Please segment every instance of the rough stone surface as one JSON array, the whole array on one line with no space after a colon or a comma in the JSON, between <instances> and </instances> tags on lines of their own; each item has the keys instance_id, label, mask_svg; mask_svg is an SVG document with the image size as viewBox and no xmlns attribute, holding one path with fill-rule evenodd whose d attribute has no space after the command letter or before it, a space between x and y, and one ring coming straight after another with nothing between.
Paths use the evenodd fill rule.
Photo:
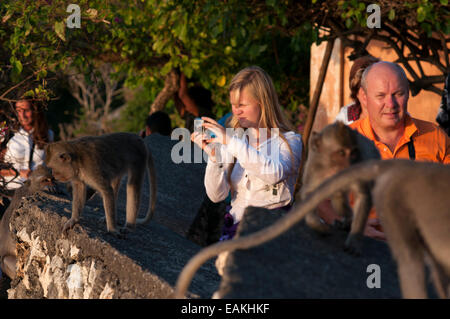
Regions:
<instances>
[{"instance_id":1,"label":"rough stone surface","mask_svg":"<svg viewBox=\"0 0 450 319\"><path fill-rule=\"evenodd\" d=\"M98 210L90 206L86 206L81 222L68 232L67 237L60 232L64 223L71 215L65 212L71 206L68 201L59 201L44 194L38 194L33 197L24 199L21 206L13 215L11 227L17 238L18 277L11 282L11 287L8 291L8 298L166 298L170 296L178 274L191 256L201 248L163 226L154 222L144 226L137 227L136 231L127 235L126 239L120 239L107 234L104 220ZM219 278L213 264L209 263L201 271L191 288L191 297L209 298L218 285Z\"/></svg>"},{"instance_id":2,"label":"rough stone surface","mask_svg":"<svg viewBox=\"0 0 450 319\"><path fill-rule=\"evenodd\" d=\"M219 289L215 294L215 298L401 298L395 263L391 257L388 247L385 243L368 238L364 238L363 255L358 257L350 255L343 251L343 246L346 236L345 232L338 232L326 237L320 236L308 228L304 223L300 222L283 235L260 246L249 249L232 252L226 260L223 278ZM237 236L242 236L256 231L274 222L285 212L277 210L273 211L250 210L245 214L238 231ZM381 272L381 287L369 289L366 282L373 271L367 272L367 267L372 264L380 265ZM429 290L429 296L436 297L430 285Z\"/></svg>"}]
</instances>

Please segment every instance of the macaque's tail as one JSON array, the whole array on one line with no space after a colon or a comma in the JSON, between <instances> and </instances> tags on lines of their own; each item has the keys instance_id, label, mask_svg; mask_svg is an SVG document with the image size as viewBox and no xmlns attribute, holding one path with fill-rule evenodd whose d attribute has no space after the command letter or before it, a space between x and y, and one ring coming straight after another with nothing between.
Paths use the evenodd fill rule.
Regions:
<instances>
[{"instance_id":1,"label":"macaque's tail","mask_svg":"<svg viewBox=\"0 0 450 319\"><path fill-rule=\"evenodd\" d=\"M356 164L342 171L325 181L302 202L296 202L289 212L273 224L263 229L249 235L226 241L219 242L203 249L188 261L179 276L176 285L173 296L175 298L184 298L186 292L198 268L209 259L225 251L233 251L237 249L247 249L271 240L275 238L286 231L299 221L304 218L307 213L311 211L324 200L328 198L339 190L345 190L356 181L366 182L374 180L377 175L387 167L394 164L392 160L381 161L377 160L372 160L360 164Z\"/></svg>"},{"instance_id":2,"label":"macaque's tail","mask_svg":"<svg viewBox=\"0 0 450 319\"><path fill-rule=\"evenodd\" d=\"M156 204L156 197L157 191L156 180L156 176L153 158L151 153L149 149L148 151L147 174L149 178L149 182L151 190L150 191L149 204L147 212L145 217L137 219L136 224L145 224L149 222L153 217Z\"/></svg>"}]
</instances>

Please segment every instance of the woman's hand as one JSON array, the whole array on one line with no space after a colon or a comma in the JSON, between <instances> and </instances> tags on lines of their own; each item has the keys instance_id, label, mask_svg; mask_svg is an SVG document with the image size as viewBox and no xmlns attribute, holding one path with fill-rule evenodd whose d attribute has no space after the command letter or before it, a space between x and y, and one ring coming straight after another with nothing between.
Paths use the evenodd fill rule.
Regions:
<instances>
[{"instance_id":1,"label":"woman's hand","mask_svg":"<svg viewBox=\"0 0 450 319\"><path fill-rule=\"evenodd\" d=\"M384 233L376 228L376 227L381 226L379 219L375 218L368 220L364 231L364 235L372 238L384 241L386 241L386 237Z\"/></svg>"},{"instance_id":2,"label":"woman's hand","mask_svg":"<svg viewBox=\"0 0 450 319\"><path fill-rule=\"evenodd\" d=\"M205 135L204 133L195 131L192 133L191 134L191 141L193 142L202 149L204 149L207 144L206 142Z\"/></svg>"},{"instance_id":3,"label":"woman's hand","mask_svg":"<svg viewBox=\"0 0 450 319\"><path fill-rule=\"evenodd\" d=\"M198 132L194 131L191 135L191 141L198 145L201 149L205 151L211 159L215 162L215 146L217 146L217 144L213 144L209 142L206 138L206 134L201 132Z\"/></svg>"},{"instance_id":4,"label":"woman's hand","mask_svg":"<svg viewBox=\"0 0 450 319\"><path fill-rule=\"evenodd\" d=\"M215 134L215 137L211 138L210 138L205 142L210 143L218 143L226 145L228 141L228 137L226 133L226 129L224 127L214 120L208 117L202 117L200 118L204 121L202 125L204 128L209 130Z\"/></svg>"},{"instance_id":5,"label":"woman's hand","mask_svg":"<svg viewBox=\"0 0 450 319\"><path fill-rule=\"evenodd\" d=\"M28 169L24 169L26 170L20 170L20 172L19 173L22 178L28 179L31 174L32 171Z\"/></svg>"}]
</instances>

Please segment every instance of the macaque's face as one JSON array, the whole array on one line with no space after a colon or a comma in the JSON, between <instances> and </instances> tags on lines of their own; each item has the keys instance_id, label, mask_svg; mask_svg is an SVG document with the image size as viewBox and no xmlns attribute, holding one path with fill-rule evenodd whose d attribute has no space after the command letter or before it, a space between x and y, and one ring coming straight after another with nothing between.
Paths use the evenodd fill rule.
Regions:
<instances>
[{"instance_id":1,"label":"macaque's face","mask_svg":"<svg viewBox=\"0 0 450 319\"><path fill-rule=\"evenodd\" d=\"M351 164L351 148L345 145L341 145L337 143L332 143L335 145L329 145L330 140L325 140L324 146L328 149L325 153L328 161L328 166L333 173L334 174L350 166Z\"/></svg>"},{"instance_id":2,"label":"macaque's face","mask_svg":"<svg viewBox=\"0 0 450 319\"><path fill-rule=\"evenodd\" d=\"M48 186L53 186L54 184L54 180L50 169L42 165L39 165L31 174L29 178L30 183L33 188L41 190L42 189Z\"/></svg>"},{"instance_id":3,"label":"macaque's face","mask_svg":"<svg viewBox=\"0 0 450 319\"><path fill-rule=\"evenodd\" d=\"M320 161L322 167L326 167L328 172L327 176L331 176L357 162L359 157L357 143L348 132L344 131L349 128L342 128L338 125L335 124L328 127L320 133L313 132L311 139L311 150L316 153L316 161Z\"/></svg>"},{"instance_id":4,"label":"macaque's face","mask_svg":"<svg viewBox=\"0 0 450 319\"><path fill-rule=\"evenodd\" d=\"M55 179L62 182L66 182L71 180L75 175L75 171L73 167L72 158L66 148L64 147L65 143L63 142L58 142L47 145L45 149L46 156L45 161L46 166L52 170L52 173Z\"/></svg>"}]
</instances>

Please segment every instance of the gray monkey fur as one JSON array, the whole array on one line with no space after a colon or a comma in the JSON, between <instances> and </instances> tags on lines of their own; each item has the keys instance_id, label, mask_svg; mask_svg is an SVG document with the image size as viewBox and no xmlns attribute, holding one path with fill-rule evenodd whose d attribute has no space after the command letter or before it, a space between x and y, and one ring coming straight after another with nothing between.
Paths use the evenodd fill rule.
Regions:
<instances>
[{"instance_id":1,"label":"gray monkey fur","mask_svg":"<svg viewBox=\"0 0 450 319\"><path fill-rule=\"evenodd\" d=\"M121 231L126 232L134 229L136 224L144 224L150 221L154 213L156 201L156 175L152 156L141 137L131 133L113 133L100 136L88 136L64 142L55 142L46 146L46 165L51 168L54 176L57 180L64 182L71 181L73 194L71 219L64 225L63 231L70 229L78 222L86 200L86 184L96 190L101 194L105 211L107 228L108 232L120 236L120 232L116 229L116 201L121 178L126 174L128 175L127 186L126 225ZM140 202L141 190L145 172L148 173L151 191L148 210L145 217L141 219L137 218Z\"/></svg>"},{"instance_id":2,"label":"gray monkey fur","mask_svg":"<svg viewBox=\"0 0 450 319\"><path fill-rule=\"evenodd\" d=\"M379 152L372 141L339 121L332 124L328 125L318 133L313 132L310 139L308 154L302 179L302 185L299 195L301 201L306 200L312 191L325 180L340 171L350 166L360 162L376 159L381 159ZM352 216L362 213L364 215L366 214L365 209L370 211L372 204L369 194L371 186L370 183L355 182L350 189L353 193L355 201L354 206L354 214L348 202L348 192L338 191L330 197L332 206L338 215L343 218L339 223L340 227L348 229L352 220L356 221ZM321 220L314 209L305 218L307 225L311 228L322 233L329 233L330 227Z\"/></svg>"},{"instance_id":3,"label":"gray monkey fur","mask_svg":"<svg viewBox=\"0 0 450 319\"><path fill-rule=\"evenodd\" d=\"M0 256L1 258L0 267L5 274L12 279L15 279L16 269L16 243L9 228L12 213L18 208L23 197L31 195L47 186L49 186L53 184L52 176L50 170L40 164L32 173L29 178L22 187L15 190L12 200L0 222Z\"/></svg>"}]
</instances>

